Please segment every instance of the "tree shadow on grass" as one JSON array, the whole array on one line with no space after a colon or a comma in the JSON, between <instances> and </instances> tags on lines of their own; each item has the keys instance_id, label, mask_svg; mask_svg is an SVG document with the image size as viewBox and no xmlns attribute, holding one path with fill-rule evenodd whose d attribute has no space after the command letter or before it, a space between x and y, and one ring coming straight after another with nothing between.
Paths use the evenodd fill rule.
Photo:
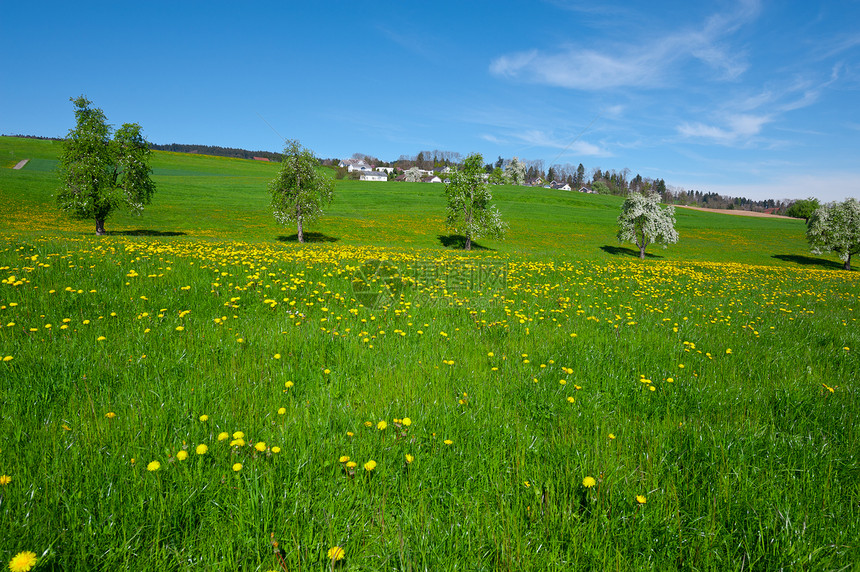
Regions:
<instances>
[{"instance_id":1,"label":"tree shadow on grass","mask_svg":"<svg viewBox=\"0 0 860 572\"><path fill-rule=\"evenodd\" d=\"M137 236L160 237L185 236L186 232L176 231L162 231L150 229L135 229L131 230L105 231L108 236Z\"/></svg>"},{"instance_id":2,"label":"tree shadow on grass","mask_svg":"<svg viewBox=\"0 0 860 572\"><path fill-rule=\"evenodd\" d=\"M600 247L600 249L609 254L614 256L621 255L631 256L639 259L640 254L638 250L626 247L622 247L607 245ZM646 258L653 259L662 259L664 257L647 252L645 254Z\"/></svg>"},{"instance_id":3,"label":"tree shadow on grass","mask_svg":"<svg viewBox=\"0 0 860 572\"><path fill-rule=\"evenodd\" d=\"M439 235L438 239L442 246L446 248L459 249L464 249L466 241L466 237L462 235L455 235ZM483 246L473 240L471 244L472 250L484 250L493 251L493 249Z\"/></svg>"},{"instance_id":4,"label":"tree shadow on grass","mask_svg":"<svg viewBox=\"0 0 860 572\"><path fill-rule=\"evenodd\" d=\"M304 232L304 239L305 243L331 243L339 241L339 238L326 235L324 233L316 232ZM278 236L277 240L281 242L298 242L298 234L293 234L288 236L282 235Z\"/></svg>"},{"instance_id":5,"label":"tree shadow on grass","mask_svg":"<svg viewBox=\"0 0 860 572\"><path fill-rule=\"evenodd\" d=\"M842 263L824 259L801 255L786 255L778 254L771 257L784 261L807 266L819 266L826 269L835 270L843 270L843 265Z\"/></svg>"}]
</instances>

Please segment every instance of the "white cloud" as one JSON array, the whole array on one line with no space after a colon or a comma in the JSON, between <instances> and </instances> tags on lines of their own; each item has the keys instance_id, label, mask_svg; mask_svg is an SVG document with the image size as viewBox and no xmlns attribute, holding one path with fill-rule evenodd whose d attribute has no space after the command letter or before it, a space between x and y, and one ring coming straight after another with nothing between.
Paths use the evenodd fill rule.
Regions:
<instances>
[{"instance_id":1,"label":"white cloud","mask_svg":"<svg viewBox=\"0 0 860 572\"><path fill-rule=\"evenodd\" d=\"M734 114L724 118L724 126L720 127L701 123L693 123L685 122L678 126L678 132L685 137L708 139L721 144L732 144L740 140L746 140L759 134L763 126L773 119L768 115Z\"/></svg>"},{"instance_id":2,"label":"white cloud","mask_svg":"<svg viewBox=\"0 0 860 572\"><path fill-rule=\"evenodd\" d=\"M711 68L720 71L723 79L736 79L748 69L740 54L736 54L721 44L723 38L758 15L758 2L749 0L740 3L738 11L730 15L715 15L708 19L700 29L664 33L649 41L616 46L602 51L567 45L551 53L532 50L501 56L490 62L490 72L497 76L529 82L582 90L596 90L625 87L651 87L664 86L673 69L682 63L694 59L703 62Z\"/></svg>"}]
</instances>

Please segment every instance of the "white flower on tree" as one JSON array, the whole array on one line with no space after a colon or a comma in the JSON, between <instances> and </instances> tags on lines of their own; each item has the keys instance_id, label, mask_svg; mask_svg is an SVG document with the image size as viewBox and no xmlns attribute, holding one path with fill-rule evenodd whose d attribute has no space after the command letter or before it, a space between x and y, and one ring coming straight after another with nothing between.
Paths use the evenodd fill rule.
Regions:
<instances>
[{"instance_id":1,"label":"white flower on tree","mask_svg":"<svg viewBox=\"0 0 860 572\"><path fill-rule=\"evenodd\" d=\"M522 185L525 183L526 173L526 167L517 157L513 157L512 159L505 168L505 175L512 185Z\"/></svg>"},{"instance_id":2,"label":"white flower on tree","mask_svg":"<svg viewBox=\"0 0 860 572\"><path fill-rule=\"evenodd\" d=\"M675 229L674 206L668 206L664 209L660 208L659 201L660 197L656 194L645 195L638 193L631 193L622 205L621 213L617 220L619 228L617 236L620 242L630 242L636 244L640 252L640 258L645 259L645 250L648 245L654 243L660 243L665 247L669 244L676 243L679 237Z\"/></svg>"},{"instance_id":3,"label":"white flower on tree","mask_svg":"<svg viewBox=\"0 0 860 572\"><path fill-rule=\"evenodd\" d=\"M811 251L816 254L831 252L836 253L844 263L844 270L851 270L850 262L852 255L860 253L860 204L855 198L850 198L840 203L831 203L818 208L812 214L809 219L806 235L809 242Z\"/></svg>"},{"instance_id":4,"label":"white flower on tree","mask_svg":"<svg viewBox=\"0 0 860 572\"><path fill-rule=\"evenodd\" d=\"M507 227L501 219L501 213L491 204L492 196L484 179L483 158L480 154L474 154L467 157L462 168L451 175L451 182L446 185L445 193L447 198L448 212L446 223L449 228L465 237L465 250L471 250L472 239L487 235L495 237L502 237Z\"/></svg>"}]
</instances>

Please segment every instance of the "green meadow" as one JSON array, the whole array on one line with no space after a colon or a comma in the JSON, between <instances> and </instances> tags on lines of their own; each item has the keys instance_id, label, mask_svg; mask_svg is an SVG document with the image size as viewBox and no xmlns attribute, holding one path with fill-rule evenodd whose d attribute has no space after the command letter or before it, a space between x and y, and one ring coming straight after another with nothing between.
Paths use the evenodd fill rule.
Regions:
<instances>
[{"instance_id":1,"label":"green meadow","mask_svg":"<svg viewBox=\"0 0 860 572\"><path fill-rule=\"evenodd\" d=\"M69 220L53 206L59 143L4 137L0 139L0 556L2 567L23 550L37 554L36 570L852 570L860 560L860 402L858 398L860 273L842 271L836 258L809 255L802 221L676 210L680 242L666 249L650 247L647 260L614 238L621 198L518 187L492 187L496 203L511 228L505 240L482 240L472 253L461 252L444 227L443 185L337 181L335 199L304 245L271 218L267 187L278 165L244 160L155 152L151 161L158 192L141 217L113 214L105 223L110 236L94 237L94 222ZM32 159L22 170L10 169L23 158Z\"/></svg>"}]
</instances>

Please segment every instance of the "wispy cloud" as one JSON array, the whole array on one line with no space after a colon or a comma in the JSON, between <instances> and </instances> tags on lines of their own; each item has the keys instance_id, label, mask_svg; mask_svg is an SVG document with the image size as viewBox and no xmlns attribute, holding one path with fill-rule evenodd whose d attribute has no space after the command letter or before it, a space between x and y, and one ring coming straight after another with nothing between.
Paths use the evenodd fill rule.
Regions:
<instances>
[{"instance_id":1,"label":"wispy cloud","mask_svg":"<svg viewBox=\"0 0 860 572\"><path fill-rule=\"evenodd\" d=\"M725 38L758 15L759 5L757 0L743 0L734 13L713 15L697 29L674 31L644 43L619 44L605 50L596 50L574 45L564 45L554 52L544 52L536 49L500 56L490 63L490 72L500 77L579 90L597 90L626 87L652 87L663 86L673 71L686 61L697 60L718 72L721 79L734 79L743 74L747 67L742 54L729 49L724 43Z\"/></svg>"}]
</instances>

